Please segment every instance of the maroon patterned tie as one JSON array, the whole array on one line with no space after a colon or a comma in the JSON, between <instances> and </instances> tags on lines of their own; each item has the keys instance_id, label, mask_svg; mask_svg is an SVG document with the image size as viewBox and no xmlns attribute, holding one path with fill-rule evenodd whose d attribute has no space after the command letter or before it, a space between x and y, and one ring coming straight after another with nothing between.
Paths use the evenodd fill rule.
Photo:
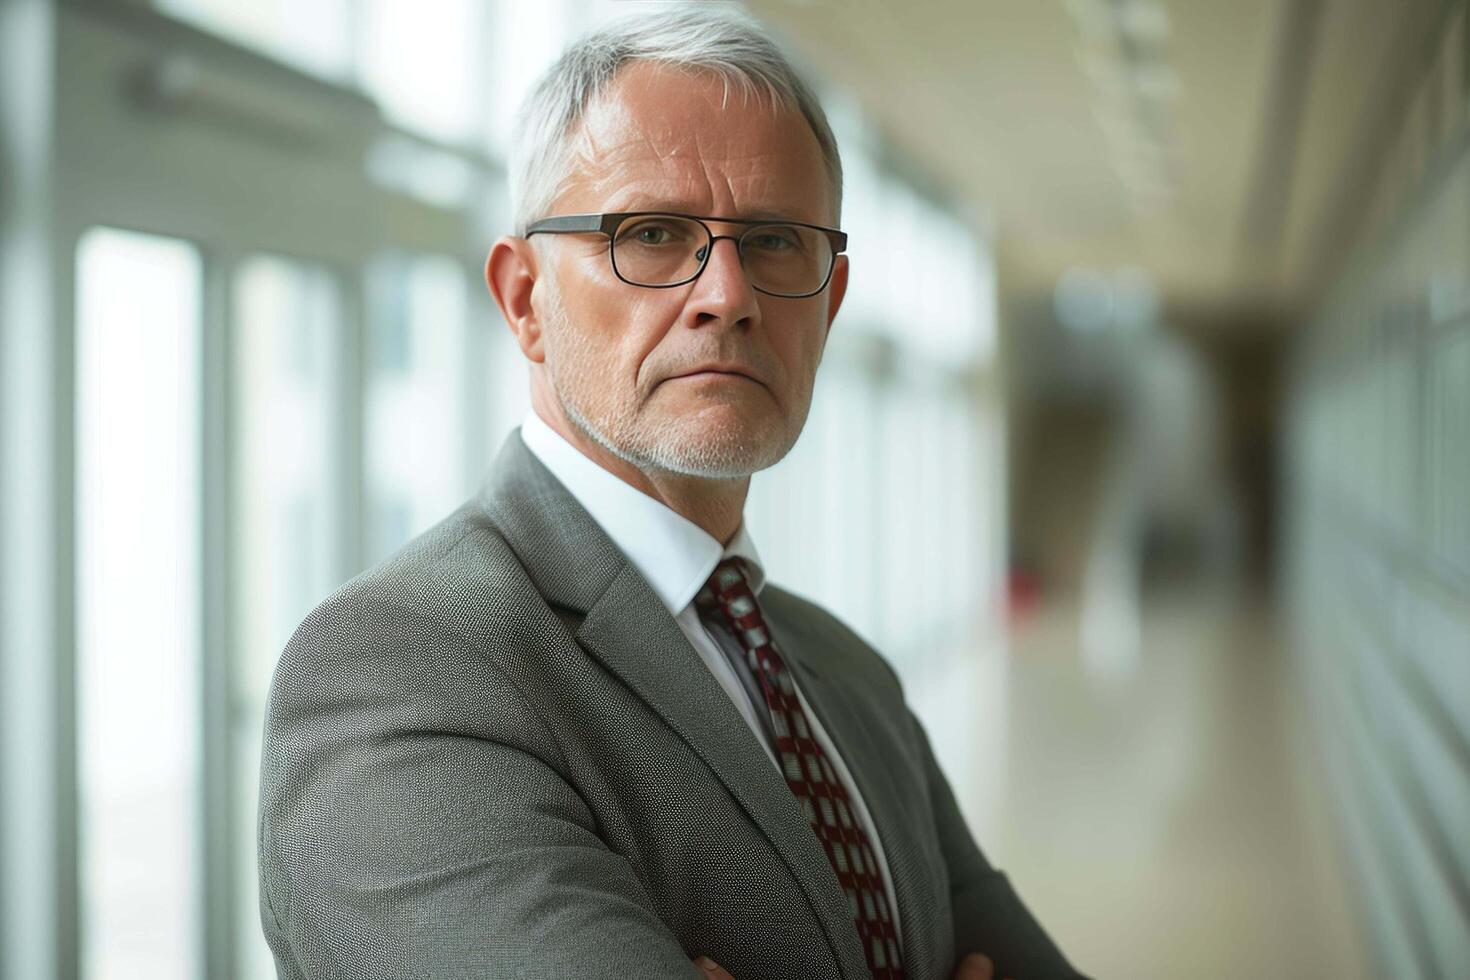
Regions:
<instances>
[{"instance_id":1,"label":"maroon patterned tie","mask_svg":"<svg viewBox=\"0 0 1470 980\"><path fill-rule=\"evenodd\" d=\"M854 816L849 798L812 731L783 660L776 650L739 558L731 556L721 561L695 599L698 608L711 614L717 610L745 650L747 666L760 679L785 778L821 843L847 896L867 961L875 980L902 980L905 976L898 951L895 926L888 909L883 882L867 835Z\"/></svg>"}]
</instances>

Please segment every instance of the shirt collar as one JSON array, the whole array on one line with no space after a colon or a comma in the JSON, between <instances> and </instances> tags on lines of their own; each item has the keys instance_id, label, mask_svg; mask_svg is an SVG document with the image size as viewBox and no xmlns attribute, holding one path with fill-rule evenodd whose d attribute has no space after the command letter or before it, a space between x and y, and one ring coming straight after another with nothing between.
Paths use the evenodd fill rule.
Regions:
<instances>
[{"instance_id":1,"label":"shirt collar","mask_svg":"<svg viewBox=\"0 0 1470 980\"><path fill-rule=\"evenodd\" d=\"M743 518L728 546L665 504L641 492L588 458L531 409L520 426L521 440L562 483L643 576L672 615L677 617L689 604L723 558L735 556L745 559L751 592L758 595L766 579L761 561Z\"/></svg>"}]
</instances>

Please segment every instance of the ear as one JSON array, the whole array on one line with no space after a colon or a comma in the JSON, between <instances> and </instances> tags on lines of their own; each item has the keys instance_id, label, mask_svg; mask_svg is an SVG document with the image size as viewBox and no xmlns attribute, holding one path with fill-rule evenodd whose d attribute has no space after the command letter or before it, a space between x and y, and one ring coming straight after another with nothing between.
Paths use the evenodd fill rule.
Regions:
<instances>
[{"instance_id":1,"label":"ear","mask_svg":"<svg viewBox=\"0 0 1470 980\"><path fill-rule=\"evenodd\" d=\"M532 297L538 274L538 254L530 242L523 237L506 235L496 240L488 256L485 268L486 282L518 344L528 360L541 364L545 357L542 339L542 325L532 303Z\"/></svg>"},{"instance_id":2,"label":"ear","mask_svg":"<svg viewBox=\"0 0 1470 980\"><path fill-rule=\"evenodd\" d=\"M845 253L836 255L831 278L827 289L828 301L826 332L830 335L831 326L842 304L847 289L849 273L849 264L848 257Z\"/></svg>"}]
</instances>

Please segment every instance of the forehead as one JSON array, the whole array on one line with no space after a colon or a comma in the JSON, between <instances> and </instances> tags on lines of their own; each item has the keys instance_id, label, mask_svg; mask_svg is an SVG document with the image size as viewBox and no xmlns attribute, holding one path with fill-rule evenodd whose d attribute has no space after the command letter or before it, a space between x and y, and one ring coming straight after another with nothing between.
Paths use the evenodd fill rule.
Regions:
<instances>
[{"instance_id":1,"label":"forehead","mask_svg":"<svg viewBox=\"0 0 1470 980\"><path fill-rule=\"evenodd\" d=\"M559 201L570 210L611 211L656 207L732 216L778 215L820 223L830 218L830 187L820 146L805 117L796 109L774 109L766 96L751 94L709 72L636 61L624 67L600 97L588 107L574 136L572 170Z\"/></svg>"}]
</instances>

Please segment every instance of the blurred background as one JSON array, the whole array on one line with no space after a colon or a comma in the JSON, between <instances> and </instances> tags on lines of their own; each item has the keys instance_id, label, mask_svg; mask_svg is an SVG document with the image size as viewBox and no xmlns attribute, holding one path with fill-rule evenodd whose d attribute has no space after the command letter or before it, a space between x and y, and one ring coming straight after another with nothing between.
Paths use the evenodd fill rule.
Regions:
<instances>
[{"instance_id":1,"label":"blurred background","mask_svg":"<svg viewBox=\"0 0 1470 980\"><path fill-rule=\"evenodd\" d=\"M789 458L754 479L746 518L775 580L832 608L895 663L980 843L1079 967L1098 977L1470 977L1470 45L1464 0L749 0L821 91L843 151L853 284L829 341L808 426ZM480 278L489 243L508 230L504 162L518 100L569 39L610 17L663 3L592 0L0 0L0 851L0 975L16 978L266 978L274 975L258 922L254 830L263 701L275 657L309 608L466 499L528 404L523 361Z\"/></svg>"}]
</instances>

